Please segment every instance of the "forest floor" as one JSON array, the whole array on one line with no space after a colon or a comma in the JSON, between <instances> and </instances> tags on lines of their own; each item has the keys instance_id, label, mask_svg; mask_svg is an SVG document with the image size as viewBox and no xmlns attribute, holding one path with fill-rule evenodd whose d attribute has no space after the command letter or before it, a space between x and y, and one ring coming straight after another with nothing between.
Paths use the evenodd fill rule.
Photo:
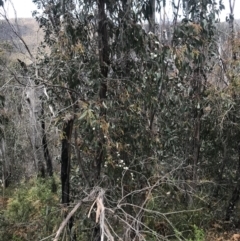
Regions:
<instances>
[{"instance_id":1,"label":"forest floor","mask_svg":"<svg viewBox=\"0 0 240 241\"><path fill-rule=\"evenodd\" d=\"M205 231L205 241L240 241L240 229L234 229L228 230L227 228L223 229L223 227L219 224L216 223L212 225L212 226L209 230ZM0 213L5 210L6 210L8 201L8 198L4 197L4 198L0 196Z\"/></svg>"},{"instance_id":2,"label":"forest floor","mask_svg":"<svg viewBox=\"0 0 240 241\"><path fill-rule=\"evenodd\" d=\"M240 230L236 230L220 232L216 230L210 230L212 231L208 231L206 235L206 241L240 241Z\"/></svg>"}]
</instances>

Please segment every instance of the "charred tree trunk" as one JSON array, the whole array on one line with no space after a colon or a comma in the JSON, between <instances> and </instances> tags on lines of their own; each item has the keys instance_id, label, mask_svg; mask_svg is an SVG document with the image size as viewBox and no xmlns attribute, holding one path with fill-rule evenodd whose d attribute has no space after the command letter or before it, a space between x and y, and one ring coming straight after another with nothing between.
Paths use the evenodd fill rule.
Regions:
<instances>
[{"instance_id":1,"label":"charred tree trunk","mask_svg":"<svg viewBox=\"0 0 240 241\"><path fill-rule=\"evenodd\" d=\"M155 17L156 5L155 0L150 0L149 2L151 10L151 13L149 17L149 30L153 33L155 33Z\"/></svg>"},{"instance_id":2,"label":"charred tree trunk","mask_svg":"<svg viewBox=\"0 0 240 241\"><path fill-rule=\"evenodd\" d=\"M107 84L106 79L108 75L110 61L109 58L108 33L107 26L107 19L105 11L105 0L99 0L98 3L98 42L99 58L99 62L101 74L101 80L99 92L99 98L102 104L107 97ZM105 145L104 136L102 132L101 134L98 141L98 146L96 152L95 162L94 169L95 167L94 173L95 175L94 180L95 178L95 183L99 180L101 172L101 167L104 161L104 143ZM100 241L101 233L99 224L98 224L94 226L93 231L93 240L96 241ZM102 119L106 119L106 110L101 103L100 112L100 120Z\"/></svg>"},{"instance_id":3,"label":"charred tree trunk","mask_svg":"<svg viewBox=\"0 0 240 241\"><path fill-rule=\"evenodd\" d=\"M107 86L106 79L108 75L110 61L109 58L108 34L107 29L107 19L105 11L105 0L99 0L98 3L98 12L99 16L98 29L99 58L101 74L102 79L100 84L99 95L100 101L103 102L107 97ZM95 164L96 170L95 180L97 181L99 179L101 171L101 166L103 162L104 157L103 153L104 143L104 136L102 135L99 140L98 147L96 153ZM100 114L100 118L106 118L106 109L102 106L101 105Z\"/></svg>"},{"instance_id":4,"label":"charred tree trunk","mask_svg":"<svg viewBox=\"0 0 240 241\"><path fill-rule=\"evenodd\" d=\"M71 138L73 126L73 119L66 121L66 123L64 123L63 132L62 144L61 161L61 174L62 194L62 204L67 205L69 205L70 200L69 196L70 192L70 183L69 185L70 177L70 171L71 151Z\"/></svg>"},{"instance_id":5,"label":"charred tree trunk","mask_svg":"<svg viewBox=\"0 0 240 241\"><path fill-rule=\"evenodd\" d=\"M71 158L71 139L73 128L74 117L73 117L69 120L68 120L64 123L63 130L62 146L61 159L61 174L62 194L62 204L65 206L69 206L70 200L70 178ZM74 221L73 217L72 216L68 223L69 232L70 240L76 240L75 232L72 236L72 229ZM68 213L64 214L67 215L67 214Z\"/></svg>"}]
</instances>

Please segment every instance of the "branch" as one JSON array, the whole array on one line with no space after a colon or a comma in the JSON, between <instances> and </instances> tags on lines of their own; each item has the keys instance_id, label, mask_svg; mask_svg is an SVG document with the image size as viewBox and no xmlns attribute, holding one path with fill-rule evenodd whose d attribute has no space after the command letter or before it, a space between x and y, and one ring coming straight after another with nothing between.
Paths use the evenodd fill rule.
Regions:
<instances>
[{"instance_id":1,"label":"branch","mask_svg":"<svg viewBox=\"0 0 240 241\"><path fill-rule=\"evenodd\" d=\"M13 32L20 40L24 45L24 46L31 58L32 60L33 58L33 54L32 56L31 52L28 47L26 43L22 37L20 35L15 29L11 23L10 22L7 16L6 15L6 14L3 15L2 13L1 15L5 20L11 28L11 29ZM6 12L5 8L3 6L4 12Z\"/></svg>"},{"instance_id":2,"label":"branch","mask_svg":"<svg viewBox=\"0 0 240 241\"><path fill-rule=\"evenodd\" d=\"M97 188L95 188L89 195L82 200L78 202L72 210L63 221L60 226L57 232L56 231L56 235L54 239L52 240L54 241L58 241L59 238L64 228L67 224L70 219L77 210L81 205L84 202L91 201L96 195L96 193L100 190Z\"/></svg>"},{"instance_id":3,"label":"branch","mask_svg":"<svg viewBox=\"0 0 240 241\"><path fill-rule=\"evenodd\" d=\"M79 203L78 202L69 214L68 214L66 218L61 224L59 228L53 241L57 241L62 231L70 219L80 206L81 206L82 202L81 200Z\"/></svg>"}]
</instances>

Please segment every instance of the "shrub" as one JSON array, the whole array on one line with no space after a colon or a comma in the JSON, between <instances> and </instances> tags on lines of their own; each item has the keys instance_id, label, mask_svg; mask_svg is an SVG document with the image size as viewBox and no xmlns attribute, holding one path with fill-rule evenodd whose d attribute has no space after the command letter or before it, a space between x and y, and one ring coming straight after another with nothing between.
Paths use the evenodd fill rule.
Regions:
<instances>
[{"instance_id":1,"label":"shrub","mask_svg":"<svg viewBox=\"0 0 240 241\"><path fill-rule=\"evenodd\" d=\"M54 228L60 221L61 215L59 215L60 210L58 206L59 200L58 195L52 192L52 187L53 179L33 179L27 184L21 185L13 194L11 198L9 199L5 215L8 224L6 228L6 235L12 235L10 240L37 240L52 234Z\"/></svg>"}]
</instances>

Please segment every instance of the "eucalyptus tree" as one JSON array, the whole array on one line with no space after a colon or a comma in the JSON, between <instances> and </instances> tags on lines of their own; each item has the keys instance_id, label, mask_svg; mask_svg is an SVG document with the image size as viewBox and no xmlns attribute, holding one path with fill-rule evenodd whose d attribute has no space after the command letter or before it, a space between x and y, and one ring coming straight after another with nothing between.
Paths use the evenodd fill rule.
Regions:
<instances>
[{"instance_id":1,"label":"eucalyptus tree","mask_svg":"<svg viewBox=\"0 0 240 241\"><path fill-rule=\"evenodd\" d=\"M173 38L173 44L182 41L188 45L185 51L186 55L176 55L177 59L176 66L185 62L186 68L182 65L181 68L187 81L189 77L189 82L184 84L189 90L188 108L188 119L191 120L188 124L187 128L190 136L189 141L184 141L187 143L186 160L188 160L192 168L191 178L198 184L198 179L209 178L215 182L215 187L211 189L204 187L202 188L209 193L209 201L211 202L220 196L230 200L223 202L221 212L227 215L219 215L229 221L230 220L237 221L237 218L233 211L239 198L239 137L239 127L238 125L239 115L237 106L239 101L238 82L239 80L236 67L238 64L238 53L236 46L238 41L235 37L234 28L234 18L233 13L234 1L230 1L230 14L227 20L229 23L229 37L226 42L228 42L230 47L228 53L220 59L220 67L227 80L224 85L218 88L213 77L215 73L214 69L219 65L215 63L221 55L216 44L218 42L215 22L216 16L219 11L216 7L216 3L209 1L194 3L188 1L185 10L186 16L183 23L184 29L180 34L180 39ZM195 30L190 31L191 35L188 35L187 27L192 26ZM179 61L178 56L185 56L185 61ZM219 7L221 11L224 7L220 0ZM232 184L234 180L236 184L231 190ZM190 190L196 191L196 189L189 186ZM199 39L197 32L202 34ZM178 31L175 32L179 38ZM226 187L229 187L226 193ZM186 40L183 36L187 37Z\"/></svg>"},{"instance_id":2,"label":"eucalyptus tree","mask_svg":"<svg viewBox=\"0 0 240 241\"><path fill-rule=\"evenodd\" d=\"M116 231L114 235L126 239L139 237L143 239L145 234L160 240L162 234L157 225L150 227L155 218L164 219L160 211L155 211L153 216L148 208L153 202L156 190L161 191L162 200L158 199L158 207L162 206L169 190L176 191L173 187L177 185L177 190L196 191L203 136L201 127L202 123L204 99L207 83L207 77L212 65L212 56L216 49L214 31L218 11L212 7L212 1L189 1L184 19L179 23L178 18L179 12L175 11L174 25L171 43L161 42L154 32L155 20L155 8L159 10L166 5L166 1L109 1L105 0L93 1L46 1L34 0L38 7L44 10L42 14L35 12L35 16L45 32L43 47L47 44L51 53L42 55L38 64L46 73L37 79L51 89L51 97L56 109L56 122L61 128L61 166L62 204L70 205L70 197L81 199L85 195L78 190L88 190L100 186L106 190L105 203L108 207L105 214L111 223L95 225L94 237L106 235L110 238L109 226ZM183 172L190 169L190 178L183 174L186 179L191 179L191 183L183 187L174 181L182 177L178 172L182 163L190 168L183 168ZM148 34L140 24L147 19L150 23L151 30ZM174 227L170 219L165 218L165 221L173 232ZM71 219L69 229L77 225ZM75 155L70 151L73 145L75 150ZM117 228L117 222L121 223L121 227ZM100 231L102 227L106 233ZM113 218L112 213L117 213ZM178 9L179 5L173 9Z\"/></svg>"}]
</instances>

